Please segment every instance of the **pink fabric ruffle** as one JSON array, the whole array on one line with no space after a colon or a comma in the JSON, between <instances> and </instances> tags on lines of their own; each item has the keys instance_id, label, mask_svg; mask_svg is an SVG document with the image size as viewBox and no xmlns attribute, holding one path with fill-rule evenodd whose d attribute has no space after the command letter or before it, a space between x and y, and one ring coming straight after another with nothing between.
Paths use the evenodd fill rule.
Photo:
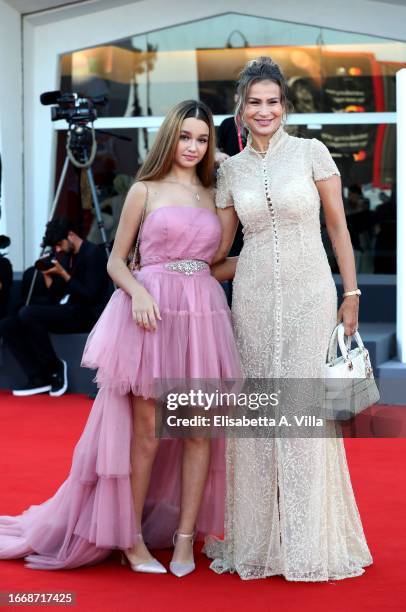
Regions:
<instances>
[{"instance_id":1,"label":"pink fabric ruffle","mask_svg":"<svg viewBox=\"0 0 406 612\"><path fill-rule=\"evenodd\" d=\"M112 389L101 389L98 394L81 437L76 445L70 475L51 499L40 505L31 507L18 517L0 516L0 559L26 557L27 566L34 569L66 569L98 562L106 558L112 549L130 548L135 543L135 533L130 476L130 453L132 426L132 410L130 398ZM142 529L145 541L152 548L163 548L171 545L172 536L177 527L179 517L182 445L182 440L162 440L154 466L144 512ZM212 440L211 466L197 523L197 529L201 536L210 533L223 533L225 476L224 461L224 439Z\"/></svg>"},{"instance_id":2,"label":"pink fabric ruffle","mask_svg":"<svg viewBox=\"0 0 406 612\"><path fill-rule=\"evenodd\" d=\"M189 276L176 272L168 272L162 264L143 267L136 277L159 304L162 320L158 322L158 328L156 332L142 330L133 320L131 298L124 291L117 289L89 336L84 352L81 365L98 370L95 380L99 386L113 388L123 394L130 392L145 398L156 397L166 390L166 381L177 380L204 379L219 380L239 377L239 358L233 335L230 313L223 289L207 270Z\"/></svg>"}]
</instances>

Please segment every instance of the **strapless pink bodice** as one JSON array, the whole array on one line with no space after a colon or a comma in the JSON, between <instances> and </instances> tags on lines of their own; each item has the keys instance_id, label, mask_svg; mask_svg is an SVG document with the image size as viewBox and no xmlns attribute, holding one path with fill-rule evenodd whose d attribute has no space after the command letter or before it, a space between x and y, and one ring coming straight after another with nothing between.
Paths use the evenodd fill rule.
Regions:
<instances>
[{"instance_id":1,"label":"strapless pink bodice","mask_svg":"<svg viewBox=\"0 0 406 612\"><path fill-rule=\"evenodd\" d=\"M176 206L165 206L154 210L147 215L141 229L140 242L140 254L141 266L181 259L193 259L211 262L220 243L221 235L221 227L220 222L215 212L205 208Z\"/></svg>"}]
</instances>

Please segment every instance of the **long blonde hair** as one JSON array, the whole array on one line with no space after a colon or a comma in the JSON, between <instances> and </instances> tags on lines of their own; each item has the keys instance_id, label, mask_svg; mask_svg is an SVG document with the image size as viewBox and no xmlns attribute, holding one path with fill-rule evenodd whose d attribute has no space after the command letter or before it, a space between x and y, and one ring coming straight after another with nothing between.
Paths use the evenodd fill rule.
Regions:
<instances>
[{"instance_id":1,"label":"long blonde hair","mask_svg":"<svg viewBox=\"0 0 406 612\"><path fill-rule=\"evenodd\" d=\"M211 111L203 102L192 100L188 100L179 103L169 110L159 130L151 149L136 176L136 181L147 180L159 180L166 176L172 167L180 136L182 124L185 119L192 117L204 121L209 127L208 147L205 155L196 168L197 175L204 187L212 186L215 154L215 130Z\"/></svg>"}]
</instances>

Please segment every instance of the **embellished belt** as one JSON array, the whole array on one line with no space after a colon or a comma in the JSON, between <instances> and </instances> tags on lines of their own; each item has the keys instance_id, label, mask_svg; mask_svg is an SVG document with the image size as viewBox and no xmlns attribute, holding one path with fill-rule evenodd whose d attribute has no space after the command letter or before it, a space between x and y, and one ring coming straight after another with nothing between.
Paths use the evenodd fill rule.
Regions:
<instances>
[{"instance_id":1,"label":"embellished belt","mask_svg":"<svg viewBox=\"0 0 406 612\"><path fill-rule=\"evenodd\" d=\"M204 261L200 260L185 259L166 263L165 262L164 267L169 270L180 272L186 275L192 275L195 273L209 268L209 265Z\"/></svg>"}]
</instances>

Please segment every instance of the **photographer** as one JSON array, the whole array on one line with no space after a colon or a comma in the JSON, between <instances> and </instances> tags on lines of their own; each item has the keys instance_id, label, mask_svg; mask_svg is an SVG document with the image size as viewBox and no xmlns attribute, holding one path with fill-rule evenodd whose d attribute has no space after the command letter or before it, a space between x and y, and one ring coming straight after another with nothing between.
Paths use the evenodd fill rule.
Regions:
<instances>
[{"instance_id":1,"label":"photographer","mask_svg":"<svg viewBox=\"0 0 406 612\"><path fill-rule=\"evenodd\" d=\"M53 247L54 256L43 258L36 263L36 267L41 270L47 288L54 303L23 306L17 315L0 321L0 335L27 375L28 381L23 387L13 390L13 394L19 396L28 396L49 391L50 395L56 397L66 392L68 385L66 361L57 358L48 333L77 333L90 331L104 307L107 297L109 281L106 270L106 256L101 248L79 237L66 219L58 218L50 221L47 225L43 246ZM59 258L63 258L66 268L60 263Z\"/></svg>"}]
</instances>

